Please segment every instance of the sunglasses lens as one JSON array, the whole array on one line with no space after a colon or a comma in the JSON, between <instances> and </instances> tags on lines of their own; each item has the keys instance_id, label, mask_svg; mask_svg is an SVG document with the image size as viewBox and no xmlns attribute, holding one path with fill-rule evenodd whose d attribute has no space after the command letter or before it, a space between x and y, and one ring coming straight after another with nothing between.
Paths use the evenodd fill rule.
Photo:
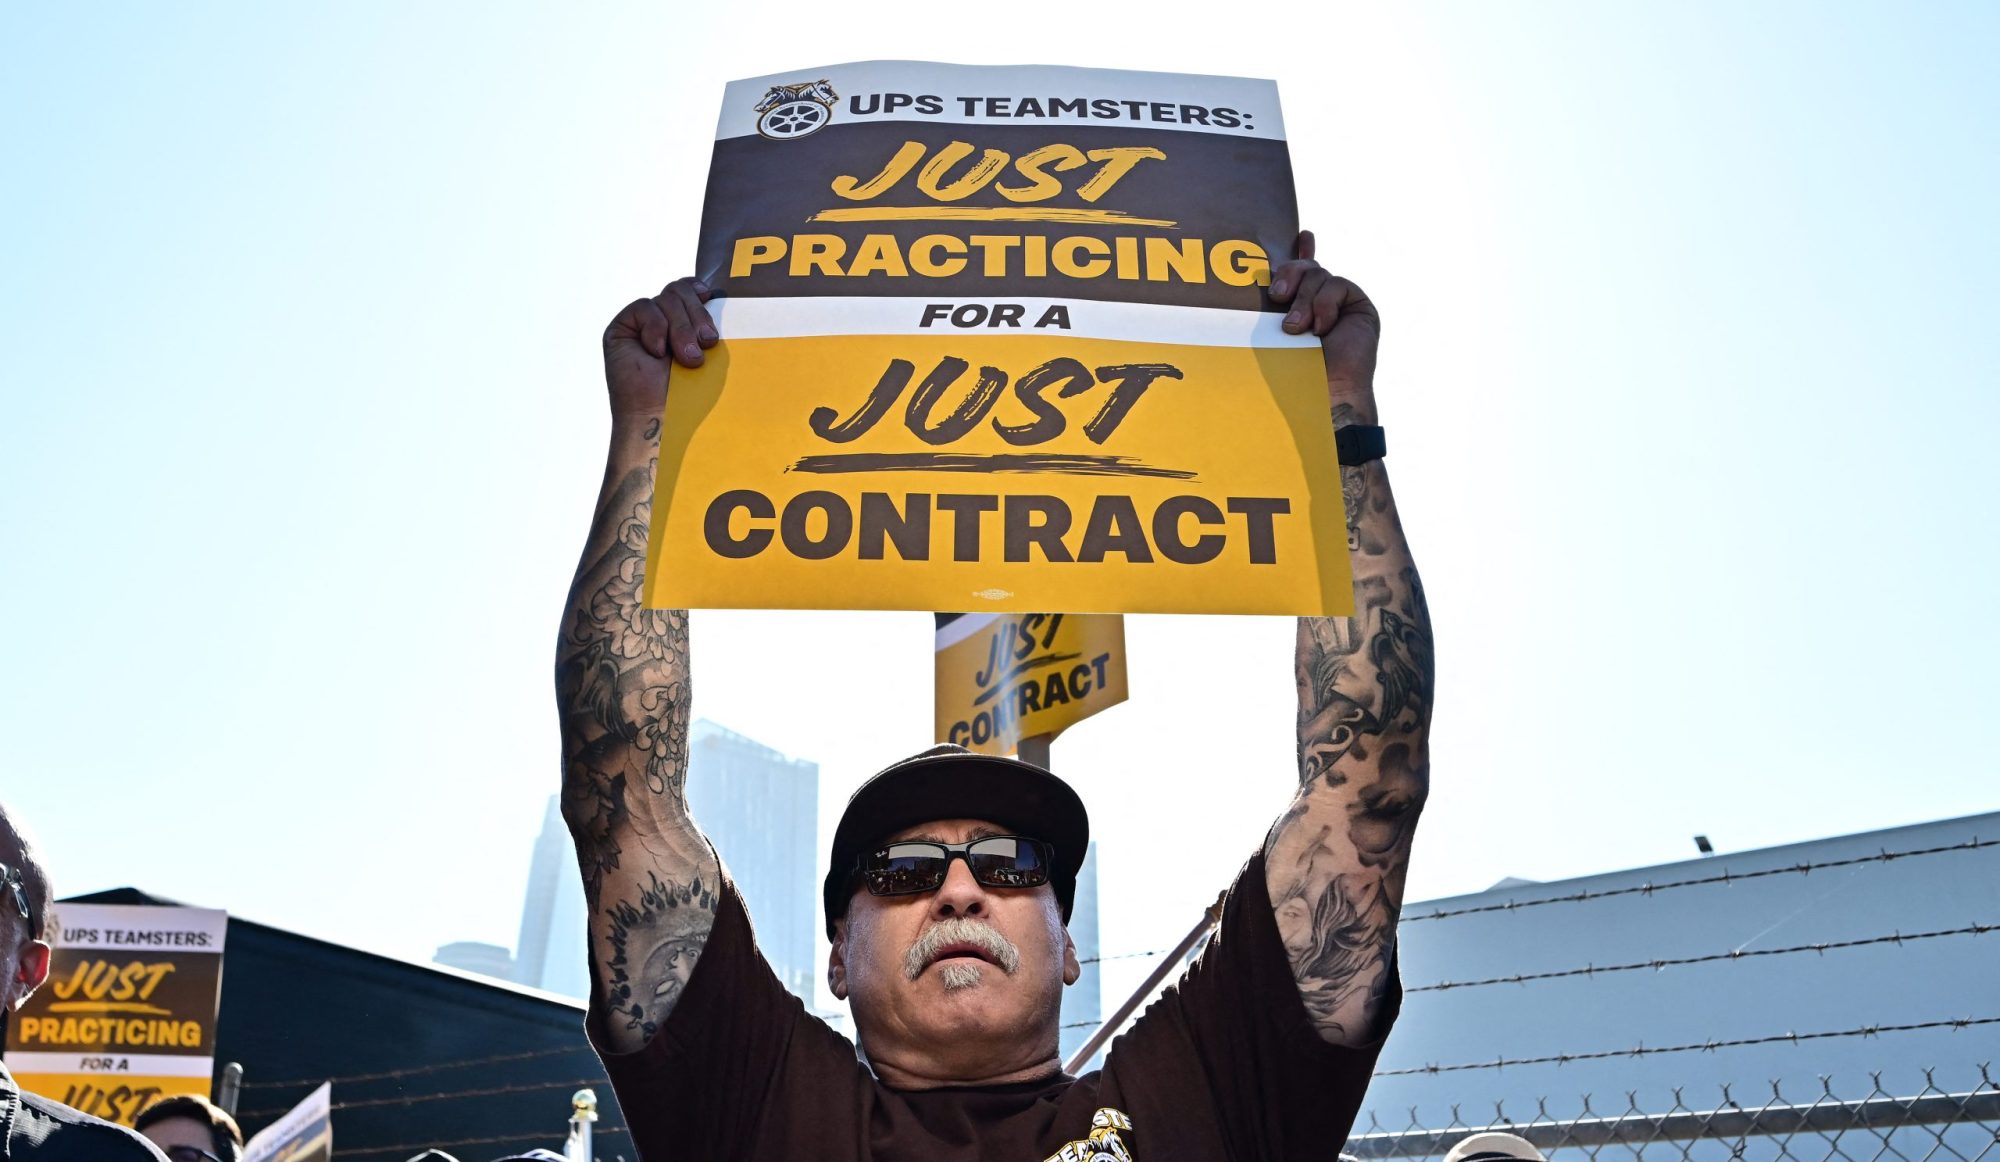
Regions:
<instances>
[{"instance_id":1,"label":"sunglasses lens","mask_svg":"<svg viewBox=\"0 0 2000 1162\"><path fill-rule=\"evenodd\" d=\"M975 879L986 886L1013 888L1035 887L1048 881L1048 869L1043 846L1037 842L1017 837L1002 836L983 839L972 844L968 851L968 861Z\"/></svg>"},{"instance_id":2,"label":"sunglasses lens","mask_svg":"<svg viewBox=\"0 0 2000 1162\"><path fill-rule=\"evenodd\" d=\"M948 859L938 846L927 843L892 844L871 856L863 870L870 890L875 895L895 895L933 890L944 882Z\"/></svg>"}]
</instances>

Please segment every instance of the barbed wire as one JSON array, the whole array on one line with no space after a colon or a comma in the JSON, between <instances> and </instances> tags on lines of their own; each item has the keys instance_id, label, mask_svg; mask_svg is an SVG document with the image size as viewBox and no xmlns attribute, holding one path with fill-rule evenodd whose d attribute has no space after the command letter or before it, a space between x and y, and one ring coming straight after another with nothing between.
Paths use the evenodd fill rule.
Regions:
<instances>
[{"instance_id":1,"label":"barbed wire","mask_svg":"<svg viewBox=\"0 0 2000 1162\"><path fill-rule=\"evenodd\" d=\"M1554 904L1576 902L1635 894L1650 895L1663 891L1688 887L1730 883L1782 874L1807 874L1813 871L1872 863L1885 863L1901 859L1980 849L2000 845L2000 840L1982 840L1975 837L1962 843L1897 852L1882 851L1878 854L1817 862L1809 862L1745 872L1724 871L1717 875L1597 891L1583 891L1534 900L1510 900L1504 903L1471 906L1402 916L1401 923L1412 923L1472 914L1511 911Z\"/></svg>"},{"instance_id":2,"label":"barbed wire","mask_svg":"<svg viewBox=\"0 0 2000 1162\"><path fill-rule=\"evenodd\" d=\"M1118 954L1101 955L1079 959L1078 964L1083 965L1118 960L1164 956L1173 950L1169 949L1159 949Z\"/></svg>"},{"instance_id":3,"label":"barbed wire","mask_svg":"<svg viewBox=\"0 0 2000 1162\"><path fill-rule=\"evenodd\" d=\"M1404 989L1406 994L1545 980L1647 969L1652 969L1810 952L1824 953L1828 951L1884 944L1895 944L1958 935L1979 935L2000 929L2000 924L1974 924L1959 928L1906 934L1901 933L1842 941L1827 941L1772 949L1744 950L1684 957L1663 958L1610 965L1589 965L1579 968L1520 974L1464 981L1446 981Z\"/></svg>"},{"instance_id":4,"label":"barbed wire","mask_svg":"<svg viewBox=\"0 0 2000 1162\"><path fill-rule=\"evenodd\" d=\"M467 1138L436 1142L420 1142L333 1150L333 1157L359 1156L378 1153L441 1150L457 1147L531 1141L548 1142L551 1136L541 1129L514 1134ZM630 1133L624 1126L593 1126L593 1139Z\"/></svg>"},{"instance_id":5,"label":"barbed wire","mask_svg":"<svg viewBox=\"0 0 2000 1162\"><path fill-rule=\"evenodd\" d=\"M562 1081L529 1083L350 1101L335 1101L330 1107L333 1111L419 1104L428 1102L568 1088L572 1089L606 1084L606 1078L601 1076ZM274 1117L289 1111L276 1108L250 1111L238 1115L239 1119Z\"/></svg>"},{"instance_id":6,"label":"barbed wire","mask_svg":"<svg viewBox=\"0 0 2000 1162\"><path fill-rule=\"evenodd\" d=\"M242 1090L311 1087L328 1082L347 1085L400 1078L475 1066L528 1060L567 1054L595 1052L585 1043L576 1046L528 1051L457 1060L378 1072L281 1081L245 1081L239 1086Z\"/></svg>"},{"instance_id":7,"label":"barbed wire","mask_svg":"<svg viewBox=\"0 0 2000 1162\"><path fill-rule=\"evenodd\" d=\"M1958 1030L1970 1027L2000 1024L2000 1016L1980 1018L1962 1018L1896 1025L1873 1025L1852 1029L1801 1034L1793 1032L1750 1038L1727 1039L1652 1048L1640 1045L1633 1048L1515 1059L1499 1058L1492 1061L1463 1063L1450 1065L1429 1065L1377 1071L1373 1076L1386 1077L1434 1074L1541 1064L1555 1064L1620 1057L1638 1057L1788 1042L1792 1043L1859 1036L1875 1036L1885 1033L1947 1028Z\"/></svg>"}]
</instances>

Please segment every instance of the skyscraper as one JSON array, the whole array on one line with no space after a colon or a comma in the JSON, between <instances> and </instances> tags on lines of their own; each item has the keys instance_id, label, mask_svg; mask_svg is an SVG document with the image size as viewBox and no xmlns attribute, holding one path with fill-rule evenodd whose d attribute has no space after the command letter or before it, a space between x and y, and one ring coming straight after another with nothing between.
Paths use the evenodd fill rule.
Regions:
<instances>
[{"instance_id":1,"label":"skyscraper","mask_svg":"<svg viewBox=\"0 0 2000 1162\"><path fill-rule=\"evenodd\" d=\"M546 807L544 823L532 855L514 966L515 981L576 998L587 998L590 989L585 946L587 918L574 846L560 812L559 796L551 796Z\"/></svg>"},{"instance_id":2,"label":"skyscraper","mask_svg":"<svg viewBox=\"0 0 2000 1162\"><path fill-rule=\"evenodd\" d=\"M785 987L812 1008L816 976L815 947L819 895L815 878L818 849L817 763L794 759L706 720L697 720L690 729L687 795L691 815L718 850L751 915L760 948Z\"/></svg>"},{"instance_id":3,"label":"skyscraper","mask_svg":"<svg viewBox=\"0 0 2000 1162\"><path fill-rule=\"evenodd\" d=\"M705 720L698 720L690 727L687 795L691 815L715 845L750 912L761 949L784 985L811 1006L817 968L813 951L818 895L814 874L817 852L817 763L792 758ZM585 946L587 921L574 849L556 799L552 797L532 856L515 962L516 982L579 998L588 997L589 981Z\"/></svg>"},{"instance_id":4,"label":"skyscraper","mask_svg":"<svg viewBox=\"0 0 2000 1162\"><path fill-rule=\"evenodd\" d=\"M446 944L438 948L433 959L434 963L503 980L513 980L513 960L509 950L501 946L478 942L463 941Z\"/></svg>"}]
</instances>

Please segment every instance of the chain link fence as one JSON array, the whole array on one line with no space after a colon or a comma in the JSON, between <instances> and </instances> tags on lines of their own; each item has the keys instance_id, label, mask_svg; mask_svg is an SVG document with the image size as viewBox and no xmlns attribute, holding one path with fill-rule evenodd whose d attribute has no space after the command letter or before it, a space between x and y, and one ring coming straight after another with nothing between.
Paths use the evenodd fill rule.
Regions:
<instances>
[{"instance_id":1,"label":"chain link fence","mask_svg":"<svg viewBox=\"0 0 2000 1162\"><path fill-rule=\"evenodd\" d=\"M1643 1109L1635 1094L1607 1103L1585 1094L1577 1117L1550 1117L1546 1098L1525 1120L1496 1104L1488 1121L1454 1106L1445 1125L1426 1124L1413 1108L1406 1127L1387 1127L1371 1112L1366 1128L1351 1137L1344 1152L1365 1161L1392 1159L1441 1159L1454 1144L1475 1131L1504 1131L1522 1136L1555 1162L2000 1162L2000 1091L1986 1065L1981 1065L1978 1084L1965 1088L1941 1087L1927 1070L1920 1086L1886 1087L1880 1073L1847 1087L1831 1076L1818 1079L1816 1092L1789 1092L1778 1082L1748 1093L1724 1087L1712 1108L1675 1090L1669 1109Z\"/></svg>"}]
</instances>

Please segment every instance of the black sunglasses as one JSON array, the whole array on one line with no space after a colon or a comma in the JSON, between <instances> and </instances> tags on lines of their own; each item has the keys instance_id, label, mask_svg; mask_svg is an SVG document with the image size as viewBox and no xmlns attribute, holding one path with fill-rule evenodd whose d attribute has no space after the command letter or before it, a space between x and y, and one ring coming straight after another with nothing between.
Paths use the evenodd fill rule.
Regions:
<instances>
[{"instance_id":1,"label":"black sunglasses","mask_svg":"<svg viewBox=\"0 0 2000 1162\"><path fill-rule=\"evenodd\" d=\"M963 858L976 882L984 886L1000 888L1033 888L1048 882L1053 859L1053 846L1043 841L1014 835L995 835L954 844L923 840L896 840L858 858L857 871L872 895L889 896L934 891L945 882L953 858Z\"/></svg>"}]
</instances>

